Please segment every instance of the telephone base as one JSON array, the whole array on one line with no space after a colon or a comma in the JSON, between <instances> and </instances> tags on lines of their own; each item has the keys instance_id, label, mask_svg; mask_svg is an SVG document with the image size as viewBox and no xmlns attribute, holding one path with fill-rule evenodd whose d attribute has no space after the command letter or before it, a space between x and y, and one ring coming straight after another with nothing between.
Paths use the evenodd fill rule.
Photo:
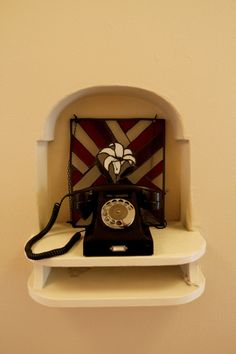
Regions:
<instances>
[{"instance_id":1,"label":"telephone base","mask_svg":"<svg viewBox=\"0 0 236 354\"><path fill-rule=\"evenodd\" d=\"M99 239L93 235L86 235L84 239L83 246L83 252L84 256L98 257L107 256L146 256L153 255L153 240L150 232L148 227L144 235L135 235L135 232L132 238L128 239L122 236L122 232L120 232L120 237L113 240L103 236L99 235Z\"/></svg>"}]
</instances>

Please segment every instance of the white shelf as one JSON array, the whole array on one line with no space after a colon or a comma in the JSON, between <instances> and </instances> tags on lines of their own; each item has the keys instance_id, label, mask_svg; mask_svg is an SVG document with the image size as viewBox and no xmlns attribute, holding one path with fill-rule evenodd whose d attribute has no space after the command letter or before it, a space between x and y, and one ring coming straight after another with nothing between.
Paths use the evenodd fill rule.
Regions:
<instances>
[{"instance_id":1,"label":"white shelf","mask_svg":"<svg viewBox=\"0 0 236 354\"><path fill-rule=\"evenodd\" d=\"M126 266L144 266L177 265L193 262L200 258L205 253L206 243L204 239L198 231L188 231L182 227L179 223L171 223L164 229L150 228L154 244L154 254L151 256L132 256L118 257L114 256L110 257L83 257L82 240L77 243L69 253L57 257L36 261L43 265L53 267L83 267ZM34 252L40 252L63 246L72 236L77 230L69 226L61 225L56 225L53 230L39 242L34 246Z\"/></svg>"},{"instance_id":2,"label":"white shelf","mask_svg":"<svg viewBox=\"0 0 236 354\"><path fill-rule=\"evenodd\" d=\"M157 306L182 304L192 301L201 295L205 286L205 280L199 268L198 261L205 253L206 242L198 231L187 231L178 223L171 223L167 228L159 230L151 228L154 244L154 255L148 256L83 257L82 240L77 243L70 252L65 255L33 262L33 271L28 283L29 293L34 300L47 306L68 307L131 306ZM59 247L65 244L68 240L77 230L67 225L56 225L53 230L34 247L34 252L40 252Z\"/></svg>"},{"instance_id":3,"label":"white shelf","mask_svg":"<svg viewBox=\"0 0 236 354\"><path fill-rule=\"evenodd\" d=\"M184 281L180 267L176 266L166 267L121 267L77 268L73 269L69 268L54 268L51 273L44 288L35 290L32 285L32 277L29 281L29 291L32 298L43 305L55 307L98 307L137 306L152 306L175 305L187 303L194 300L202 294L205 282L202 275L201 286L189 285Z\"/></svg>"}]
</instances>

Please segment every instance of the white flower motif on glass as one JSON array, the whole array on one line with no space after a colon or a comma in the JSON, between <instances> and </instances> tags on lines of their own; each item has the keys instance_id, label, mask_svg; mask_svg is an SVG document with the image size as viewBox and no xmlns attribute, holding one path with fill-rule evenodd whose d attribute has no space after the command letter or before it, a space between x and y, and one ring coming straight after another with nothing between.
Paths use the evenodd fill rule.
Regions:
<instances>
[{"instance_id":1,"label":"white flower motif on glass","mask_svg":"<svg viewBox=\"0 0 236 354\"><path fill-rule=\"evenodd\" d=\"M104 156L102 163L104 169L107 171L114 182L117 182L121 176L121 175L124 176L126 171L128 172L128 169L135 166L136 162L135 158L132 153L133 152L129 149L125 149L122 144L121 144L117 142L109 145L109 147L107 148L102 149L98 154L98 158L103 156Z\"/></svg>"}]
</instances>

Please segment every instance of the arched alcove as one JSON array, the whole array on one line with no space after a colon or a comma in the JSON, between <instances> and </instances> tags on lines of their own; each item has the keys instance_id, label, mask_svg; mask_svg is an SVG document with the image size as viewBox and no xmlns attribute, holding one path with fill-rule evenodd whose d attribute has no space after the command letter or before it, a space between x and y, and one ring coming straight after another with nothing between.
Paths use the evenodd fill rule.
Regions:
<instances>
[{"instance_id":1,"label":"arched alcove","mask_svg":"<svg viewBox=\"0 0 236 354\"><path fill-rule=\"evenodd\" d=\"M153 255L135 257L126 255L122 258L114 253L114 257L87 256L84 252L84 241L86 237L62 257L55 257L43 259L40 263L33 261L33 274L29 281L29 292L33 299L47 306L69 307L112 306L156 306L184 304L200 296L204 290L205 281L198 264L198 259L204 254L206 245L199 232L191 230L190 165L189 141L184 136L184 127L176 110L169 102L153 92L137 88L113 87L94 87L82 90L63 99L55 105L45 122L42 137L37 141L38 164L38 209L40 228L46 225L51 213L52 205L68 192L67 168L69 159L70 132L69 123L74 114L82 118L148 118L157 116L166 120L166 151L165 155L166 175L166 189L165 216L167 220L167 227L161 230L151 228L153 244ZM69 205L63 204L63 208L58 220L59 224L54 227L44 239L39 241L35 248L36 253L63 246L73 234L77 234L71 225L64 225L70 218ZM70 269L75 275L71 276Z\"/></svg>"},{"instance_id":2,"label":"arched alcove","mask_svg":"<svg viewBox=\"0 0 236 354\"><path fill-rule=\"evenodd\" d=\"M83 89L75 93L63 98L56 104L45 121L42 137L37 141L38 161L38 185L39 219L41 226L45 224L48 219L51 207L55 201L60 200L61 196L67 193L68 189L67 184L67 168L69 156L69 120L75 114L80 117L113 118L148 118L156 116L166 119L166 215L167 221L180 220L189 229L191 228L190 205L190 180L189 145L187 140L184 136L184 128L177 110L166 100L157 94L153 92L140 88L123 86L102 86ZM64 207L60 215L59 221L67 221L69 213L68 207Z\"/></svg>"}]
</instances>

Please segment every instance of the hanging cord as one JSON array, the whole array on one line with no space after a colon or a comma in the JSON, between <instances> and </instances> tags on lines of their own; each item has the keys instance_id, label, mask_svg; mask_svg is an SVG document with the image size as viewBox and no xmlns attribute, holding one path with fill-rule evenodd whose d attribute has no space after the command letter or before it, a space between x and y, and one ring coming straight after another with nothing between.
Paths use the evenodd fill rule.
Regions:
<instances>
[{"instance_id":1,"label":"hanging cord","mask_svg":"<svg viewBox=\"0 0 236 354\"><path fill-rule=\"evenodd\" d=\"M72 237L67 244L60 248L52 249L52 250L39 253L34 253L32 250L32 246L40 240L44 236L50 231L56 220L62 203L66 197L71 197L71 194L67 194L61 199L60 203L55 203L52 212L50 219L44 229L40 231L37 235L34 236L26 243L25 248L25 252L28 258L33 260L37 260L54 257L54 256L58 256L64 254L70 250L74 245L77 241L79 241L81 237L81 233L80 232L76 232Z\"/></svg>"}]
</instances>

